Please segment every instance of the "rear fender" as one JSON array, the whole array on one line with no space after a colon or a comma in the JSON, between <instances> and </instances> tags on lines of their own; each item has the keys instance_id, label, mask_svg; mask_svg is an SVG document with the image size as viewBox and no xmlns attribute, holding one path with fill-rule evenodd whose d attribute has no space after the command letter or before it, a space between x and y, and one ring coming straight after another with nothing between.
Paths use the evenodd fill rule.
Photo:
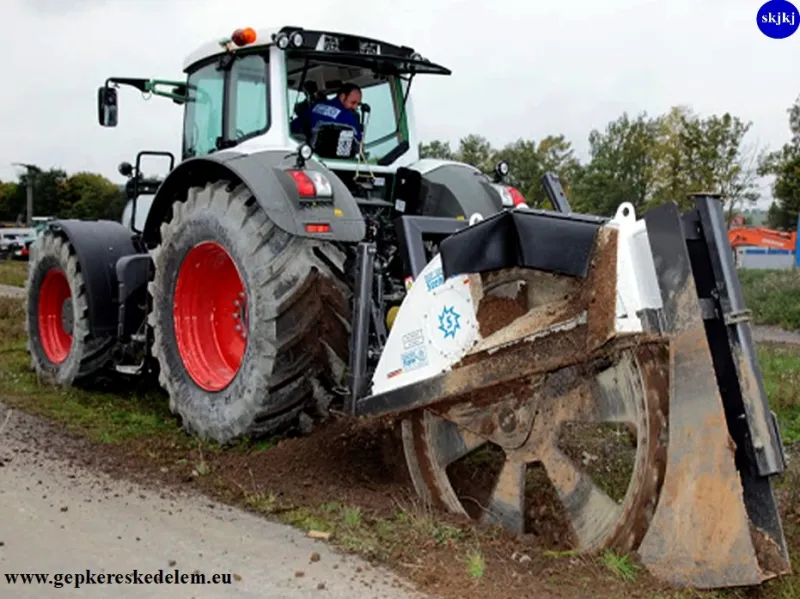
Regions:
<instances>
[{"instance_id":1,"label":"rear fender","mask_svg":"<svg viewBox=\"0 0 800 599\"><path fill-rule=\"evenodd\" d=\"M365 224L355 199L341 180L318 161L308 160L305 169L324 172L333 187L333 203L301 206L295 183L284 170L294 168L296 156L288 150L268 150L249 154L228 151L187 160L174 169L165 179L153 200L144 228L144 241L151 248L160 242L160 225L172 218L172 206L175 201L185 201L188 188L220 180L229 180L234 184L245 183L262 209L279 228L295 236L342 242L358 242L365 236ZM306 224L330 224L330 231L326 233L308 233L305 228Z\"/></svg>"},{"instance_id":2,"label":"rear fender","mask_svg":"<svg viewBox=\"0 0 800 599\"><path fill-rule=\"evenodd\" d=\"M118 280L116 270L117 262L123 257L138 253L134 245L131 231L114 221L86 221L69 219L50 221L48 228L56 233L64 235L75 249L86 287L90 329L92 335L98 337L115 336L117 332L118 304Z\"/></svg>"},{"instance_id":3,"label":"rear fender","mask_svg":"<svg viewBox=\"0 0 800 599\"><path fill-rule=\"evenodd\" d=\"M502 198L492 186L488 177L479 170L470 165L456 162L427 159L423 159L407 168L398 169L399 184L396 196L408 204L407 214L468 219L477 213L485 217L503 210Z\"/></svg>"}]
</instances>

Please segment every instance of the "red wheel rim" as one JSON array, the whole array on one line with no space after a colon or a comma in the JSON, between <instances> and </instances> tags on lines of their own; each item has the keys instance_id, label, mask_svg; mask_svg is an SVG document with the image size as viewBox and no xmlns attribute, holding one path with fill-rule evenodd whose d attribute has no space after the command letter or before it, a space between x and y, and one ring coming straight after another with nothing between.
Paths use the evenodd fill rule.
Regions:
<instances>
[{"instance_id":1,"label":"red wheel rim","mask_svg":"<svg viewBox=\"0 0 800 599\"><path fill-rule=\"evenodd\" d=\"M246 302L243 282L235 264L226 250L216 242L203 242L191 249L185 258L178 273L174 298L173 317L177 347L186 370L197 385L207 391L218 391L226 387L236 375L243 359L247 342L247 325Z\"/></svg>"},{"instance_id":2,"label":"red wheel rim","mask_svg":"<svg viewBox=\"0 0 800 599\"><path fill-rule=\"evenodd\" d=\"M39 335L44 353L52 363L59 364L66 359L70 351L72 343L72 334L64 329L64 305L71 297L71 292L66 276L62 270L54 268L46 273L40 289L38 304L38 319Z\"/></svg>"}]
</instances>

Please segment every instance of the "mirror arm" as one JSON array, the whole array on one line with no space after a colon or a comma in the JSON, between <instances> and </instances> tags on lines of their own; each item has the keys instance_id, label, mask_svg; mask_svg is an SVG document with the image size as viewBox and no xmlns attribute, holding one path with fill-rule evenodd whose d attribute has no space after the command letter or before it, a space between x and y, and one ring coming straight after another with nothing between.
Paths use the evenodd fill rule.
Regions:
<instances>
[{"instance_id":1,"label":"mirror arm","mask_svg":"<svg viewBox=\"0 0 800 599\"><path fill-rule=\"evenodd\" d=\"M185 89L186 85L185 81L166 80L156 79L130 78L111 77L106 80L105 86L108 90L113 84L116 88L121 85L127 85L135 88L144 94L148 93L168 98L179 103L185 102L187 98L187 93L179 93L174 89L171 91L161 91L160 86L171 86L174 88Z\"/></svg>"}]
</instances>

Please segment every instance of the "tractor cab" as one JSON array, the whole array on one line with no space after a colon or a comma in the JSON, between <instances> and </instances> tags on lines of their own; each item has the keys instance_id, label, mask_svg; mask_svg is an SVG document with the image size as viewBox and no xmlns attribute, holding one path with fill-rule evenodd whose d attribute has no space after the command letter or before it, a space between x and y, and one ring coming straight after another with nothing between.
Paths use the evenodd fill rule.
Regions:
<instances>
[{"instance_id":1,"label":"tractor cab","mask_svg":"<svg viewBox=\"0 0 800 599\"><path fill-rule=\"evenodd\" d=\"M184 65L185 81L110 78L98 91L98 113L101 126L117 126L116 87L121 84L135 87L144 93L165 96L184 107L182 155L183 160L233 148L246 152L264 149L296 150L301 143L310 145L314 154L334 171L370 168L374 171L393 172L418 160L418 154L409 94L412 82L418 74L449 75L451 71L426 59L412 49L365 37L339 33L307 30L297 27L284 27L277 30L238 29L228 38L204 44L189 56ZM310 111L321 102L334 100L342 85L354 84L361 89L361 101L350 121L358 127L321 123L312 130L304 125Z\"/></svg>"}]
</instances>

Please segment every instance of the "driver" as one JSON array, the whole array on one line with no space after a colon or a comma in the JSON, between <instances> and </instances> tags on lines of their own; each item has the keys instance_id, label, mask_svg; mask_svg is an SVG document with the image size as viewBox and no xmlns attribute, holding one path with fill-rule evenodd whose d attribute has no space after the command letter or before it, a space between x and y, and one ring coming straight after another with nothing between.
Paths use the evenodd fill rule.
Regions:
<instances>
[{"instance_id":1,"label":"driver","mask_svg":"<svg viewBox=\"0 0 800 599\"><path fill-rule=\"evenodd\" d=\"M350 126L354 129L356 141L361 142L362 131L361 124L355 109L361 104L362 94L361 89L356 85L349 82L341 86L333 98L324 100L316 104L307 112L293 121L291 126L292 132L298 134L302 133L303 121L307 122L311 131L320 123L336 123Z\"/></svg>"}]
</instances>

